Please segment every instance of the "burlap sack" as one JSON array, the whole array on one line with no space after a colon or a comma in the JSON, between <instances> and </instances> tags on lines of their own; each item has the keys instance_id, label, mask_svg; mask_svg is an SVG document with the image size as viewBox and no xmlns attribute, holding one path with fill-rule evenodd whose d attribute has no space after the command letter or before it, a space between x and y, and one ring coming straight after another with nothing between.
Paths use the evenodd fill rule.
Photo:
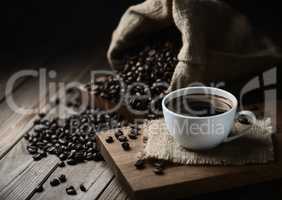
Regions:
<instances>
[{"instance_id":1,"label":"burlap sack","mask_svg":"<svg viewBox=\"0 0 282 200\"><path fill-rule=\"evenodd\" d=\"M169 27L175 27L181 32L182 38L182 47L179 52L178 56L179 62L175 69L171 83L171 89L187 86L190 83L196 81L204 82L212 80L231 80L241 78L248 75L253 72L257 72L271 66L273 64L281 61L281 55L269 38L263 37L258 37L256 33L253 33L252 28L247 18L220 0L148 0L140 4L130 7L123 15L118 26L113 34L111 43L107 54L109 62L115 69L120 70L122 67L122 59L125 52L134 45L142 43L143 40L158 31L164 31Z\"/></svg>"},{"instance_id":2,"label":"burlap sack","mask_svg":"<svg viewBox=\"0 0 282 200\"><path fill-rule=\"evenodd\" d=\"M205 151L191 151L180 146L172 136L168 132L164 119L153 120L146 123L142 129L143 137L146 138L143 151L138 154L138 158L149 159L151 158L165 160L175 163L190 165L234 165L257 164L262 164L274 161L274 147L272 139L273 130L271 120L269 117L264 119L256 120L255 124L248 130L246 135L241 138L228 143L224 143L215 148ZM239 123L235 123L232 131L234 135L238 134L246 128L245 126Z\"/></svg>"}]
</instances>

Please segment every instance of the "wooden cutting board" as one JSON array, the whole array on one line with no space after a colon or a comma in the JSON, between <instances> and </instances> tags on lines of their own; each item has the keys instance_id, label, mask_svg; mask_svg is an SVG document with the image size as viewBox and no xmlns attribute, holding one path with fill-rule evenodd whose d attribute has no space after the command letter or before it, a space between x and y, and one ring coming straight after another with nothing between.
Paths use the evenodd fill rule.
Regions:
<instances>
[{"instance_id":1,"label":"wooden cutting board","mask_svg":"<svg viewBox=\"0 0 282 200\"><path fill-rule=\"evenodd\" d=\"M140 170L136 170L134 164L137 159L136 155L142 148L142 137L140 137L136 140L130 140L131 150L126 152L122 148L120 143L115 138L115 142L111 144L106 143L105 139L108 135L112 135L114 132L107 132L98 135L98 144L100 145L101 151L108 164L110 165L120 181L122 182L131 197L135 199L158 198L170 199L190 197L197 194L212 192L248 185L280 178L282 178L282 135L281 133L282 123L278 120L282 118L278 116L277 125L278 129L276 134L273 137L275 148L276 161L272 163L263 165L228 166L194 166L172 165L166 167L164 175L155 175L153 171L153 166L148 164L146 165L145 169ZM282 102L278 102L278 113L282 113Z\"/></svg>"}]
</instances>

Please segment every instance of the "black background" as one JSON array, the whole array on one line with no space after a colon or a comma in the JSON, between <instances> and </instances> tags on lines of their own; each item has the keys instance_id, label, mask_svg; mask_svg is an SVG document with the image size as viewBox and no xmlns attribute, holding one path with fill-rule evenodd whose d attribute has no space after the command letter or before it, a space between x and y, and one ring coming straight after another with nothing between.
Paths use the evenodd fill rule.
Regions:
<instances>
[{"instance_id":1,"label":"black background","mask_svg":"<svg viewBox=\"0 0 282 200\"><path fill-rule=\"evenodd\" d=\"M1 3L0 10L1 29L0 48L1 58L6 59L8 54L18 58L32 56L35 51L38 53L48 47L52 47L74 44L87 47L94 47L97 41L105 40L109 41L111 33L114 28L117 24L119 19L128 6L142 2L141 0L111 0L71 1L62 0L58 1L44 1L40 0L34 1L18 1L10 0ZM278 31L282 29L281 22L281 13L278 1L271 0L265 1L260 0L256 1L252 0L224 0L248 16L251 20L255 27L273 32Z\"/></svg>"},{"instance_id":2,"label":"black background","mask_svg":"<svg viewBox=\"0 0 282 200\"><path fill-rule=\"evenodd\" d=\"M5 59L9 63L9 58L26 59L39 54L44 54L47 49L71 45L77 45L83 47L95 47L96 43L103 40L109 41L111 33L114 28L117 24L120 17L128 6L140 2L137 0L103 0L81 1L72 2L63 0L59 1L15 1L11 0L6 2L0 6L1 33L0 42L1 64Z\"/></svg>"},{"instance_id":3,"label":"black background","mask_svg":"<svg viewBox=\"0 0 282 200\"><path fill-rule=\"evenodd\" d=\"M18 1L11 0L7 1L2 1L0 7L0 21L1 25L0 44L0 69L2 73L7 68L13 66L13 62L18 64L27 60L32 60L39 56L52 53L56 55L56 49L67 48L92 49L102 45L106 48L109 44L112 32L125 10L131 5L142 2L142 0L112 0L70 1L63 0L57 1L44 1L40 0L26 1ZM274 33L279 44L281 44L280 34L282 29L281 22L281 17L282 13L280 10L279 1L270 0L266 1L258 0L222 0L227 2L250 18L255 28L268 32Z\"/></svg>"}]
</instances>

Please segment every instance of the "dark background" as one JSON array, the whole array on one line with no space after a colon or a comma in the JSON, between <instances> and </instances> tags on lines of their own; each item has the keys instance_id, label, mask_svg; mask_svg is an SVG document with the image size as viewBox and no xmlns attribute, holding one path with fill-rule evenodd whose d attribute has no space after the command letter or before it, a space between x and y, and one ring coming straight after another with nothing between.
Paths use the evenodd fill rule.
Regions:
<instances>
[{"instance_id":1,"label":"dark background","mask_svg":"<svg viewBox=\"0 0 282 200\"><path fill-rule=\"evenodd\" d=\"M120 17L127 7L131 4L140 2L140 0L124 0L120 1L114 0L107 0L77 1L75 2L62 0L60 1L10 1L6 1L6 5L1 5L0 9L1 17L1 35L0 42L1 64L4 61L11 62L11 58L23 59L27 60L37 55L49 54L48 50L54 51L59 48L75 47L95 48L98 42L105 41L109 41L111 33L114 28L117 24Z\"/></svg>"},{"instance_id":2,"label":"dark background","mask_svg":"<svg viewBox=\"0 0 282 200\"><path fill-rule=\"evenodd\" d=\"M1 77L5 75L5 71L11 71L11 69L22 65L29 66L27 63L36 63L37 58L47 55L50 57L54 56L60 52L69 49L83 51L88 51L103 46L103 59L106 60L105 55L111 36L112 31L116 26L121 16L128 6L142 2L142 0L102 0L80 1L73 2L64 0L56 1L43 1L39 0L27 1L19 1L9 0L0 6L1 37L0 38L0 61ZM281 28L281 13L278 1L270 0L266 1L242 0L224 0L249 17L256 28L263 31L272 33L274 40L281 42L280 36Z\"/></svg>"},{"instance_id":3,"label":"dark background","mask_svg":"<svg viewBox=\"0 0 282 200\"><path fill-rule=\"evenodd\" d=\"M81 1L72 2L64 0L58 1L18 1L10 0L0 6L1 20L1 31L0 46L1 64L5 60L10 61L10 57L21 59L28 59L36 54L44 54L48 49L52 49L70 45L88 48L95 47L96 43L102 41L109 41L111 32L117 24L122 14L126 9L130 5L142 2L141 0L103 0ZM248 16L256 27L273 32L281 29L281 13L278 1L270 0L266 1L242 0L224 0Z\"/></svg>"}]
</instances>

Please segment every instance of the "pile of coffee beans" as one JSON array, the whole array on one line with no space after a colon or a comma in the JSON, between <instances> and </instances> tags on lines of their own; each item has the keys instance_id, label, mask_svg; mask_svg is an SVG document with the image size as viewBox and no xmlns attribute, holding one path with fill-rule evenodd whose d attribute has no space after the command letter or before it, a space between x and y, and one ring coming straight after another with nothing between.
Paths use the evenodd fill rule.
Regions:
<instances>
[{"instance_id":1,"label":"pile of coffee beans","mask_svg":"<svg viewBox=\"0 0 282 200\"><path fill-rule=\"evenodd\" d=\"M89 107L83 112L78 115L74 115L64 120L61 120L57 118L50 120L45 120L44 118L45 114L40 114L39 119L34 122L34 129L26 134L24 137L28 141L27 150L32 156L35 161L39 160L49 154L57 155L60 160L65 162L70 165L74 165L78 163L90 160L98 161L103 160L103 158L96 145L96 132L107 129L115 128L120 126L120 119L117 113L105 113L98 109L93 109ZM60 163L60 166L64 167L65 163Z\"/></svg>"},{"instance_id":2,"label":"pile of coffee beans","mask_svg":"<svg viewBox=\"0 0 282 200\"><path fill-rule=\"evenodd\" d=\"M168 87L175 67L177 63L177 46L170 42L159 42L148 46L138 51L126 56L125 60L126 60L122 70L115 76L108 76L104 81L96 81L93 86L87 85L88 90L94 90L95 94L100 96L115 103L123 101L132 109L138 111L147 111L147 116L154 119L154 115L159 114L161 109L161 101Z\"/></svg>"}]
</instances>

